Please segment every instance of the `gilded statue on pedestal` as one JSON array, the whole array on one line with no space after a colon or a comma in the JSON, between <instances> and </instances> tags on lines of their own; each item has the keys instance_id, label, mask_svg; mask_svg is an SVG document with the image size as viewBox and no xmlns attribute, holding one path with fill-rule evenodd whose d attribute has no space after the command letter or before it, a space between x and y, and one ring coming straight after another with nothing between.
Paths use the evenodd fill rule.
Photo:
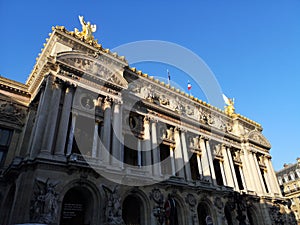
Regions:
<instances>
[{"instance_id":1,"label":"gilded statue on pedestal","mask_svg":"<svg viewBox=\"0 0 300 225\"><path fill-rule=\"evenodd\" d=\"M79 16L79 20L82 26L82 31L80 32L76 27L75 30L75 34L80 37L84 37L85 40L88 41L94 40L94 38L93 34L96 30L96 25L91 25L91 23L89 21L87 22L84 21L84 17L83 16Z\"/></svg>"},{"instance_id":2,"label":"gilded statue on pedestal","mask_svg":"<svg viewBox=\"0 0 300 225\"><path fill-rule=\"evenodd\" d=\"M229 98L223 94L223 98L227 106L225 106L225 113L230 116L231 116L235 113L234 102L234 98L232 99Z\"/></svg>"}]
</instances>

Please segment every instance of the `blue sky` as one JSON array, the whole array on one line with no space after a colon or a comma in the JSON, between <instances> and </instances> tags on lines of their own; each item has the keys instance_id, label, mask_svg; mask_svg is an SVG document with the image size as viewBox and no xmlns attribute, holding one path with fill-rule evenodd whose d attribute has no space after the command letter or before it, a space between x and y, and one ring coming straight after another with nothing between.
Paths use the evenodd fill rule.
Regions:
<instances>
[{"instance_id":1,"label":"blue sky","mask_svg":"<svg viewBox=\"0 0 300 225\"><path fill-rule=\"evenodd\" d=\"M300 0L252 1L218 1L214 0L184 1L160 1L156 0L148 1L135 0L125 1L26 1L0 0L0 22L2 30L0 37L1 58L0 71L1 75L21 82L25 82L33 67L35 60L51 30L52 26L63 25L69 30L81 27L78 20L78 15L83 15L87 21L97 24L97 29L95 36L102 45L107 48L113 48L125 43L143 40L160 40L173 42L189 49L201 57L214 73L223 91L227 96L235 98L235 106L237 112L261 124L264 129L263 133L272 144L271 153L275 170L279 170L285 163L295 163L297 157L300 157L299 147L300 107L299 95L300 81ZM172 81L176 82L187 92L187 76L178 69L166 65L153 63L134 65L150 75L167 77L166 68L170 70ZM193 95L205 98L196 87L196 84L191 81Z\"/></svg>"}]
</instances>

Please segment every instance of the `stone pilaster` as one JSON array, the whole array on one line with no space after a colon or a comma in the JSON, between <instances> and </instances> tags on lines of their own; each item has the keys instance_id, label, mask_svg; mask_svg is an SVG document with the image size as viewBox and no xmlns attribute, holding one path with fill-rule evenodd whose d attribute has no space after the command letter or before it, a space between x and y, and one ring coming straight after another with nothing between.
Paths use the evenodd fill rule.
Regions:
<instances>
[{"instance_id":1,"label":"stone pilaster","mask_svg":"<svg viewBox=\"0 0 300 225\"><path fill-rule=\"evenodd\" d=\"M246 146L243 143L240 157L241 155L241 159L243 166L243 172L245 180L245 183L247 187L247 190L254 191L256 189L255 186L253 177L252 173L253 171L251 167L250 160Z\"/></svg>"},{"instance_id":2,"label":"stone pilaster","mask_svg":"<svg viewBox=\"0 0 300 225\"><path fill-rule=\"evenodd\" d=\"M55 150L55 154L58 155L64 155L64 152L67 139L67 135L69 123L69 119L71 111L72 99L73 97L74 87L70 86L66 88L65 93L62 110L60 121L59 125L57 138Z\"/></svg>"},{"instance_id":3,"label":"stone pilaster","mask_svg":"<svg viewBox=\"0 0 300 225\"><path fill-rule=\"evenodd\" d=\"M36 156L39 152L40 151L42 146L43 136L47 122L48 110L49 106L50 107L52 91L53 76L52 75L48 75L45 79L46 80L46 84L45 89L43 92L43 94L39 103L38 110L35 121L34 130L31 135L32 135L32 140L30 144L31 148L30 153L30 157L32 158Z\"/></svg>"},{"instance_id":4,"label":"stone pilaster","mask_svg":"<svg viewBox=\"0 0 300 225\"><path fill-rule=\"evenodd\" d=\"M50 107L47 113L49 114L43 138L42 149L42 153L51 154L54 141L55 131L55 130L57 123L59 109L60 99L61 99L62 85L61 81L57 81L54 83L54 87L53 94L51 100Z\"/></svg>"}]
</instances>

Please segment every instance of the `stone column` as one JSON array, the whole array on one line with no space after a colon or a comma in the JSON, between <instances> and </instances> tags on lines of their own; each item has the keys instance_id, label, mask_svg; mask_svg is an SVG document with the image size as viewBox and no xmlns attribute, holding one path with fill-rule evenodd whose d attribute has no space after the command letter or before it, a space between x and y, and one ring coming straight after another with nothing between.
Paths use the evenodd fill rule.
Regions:
<instances>
[{"instance_id":1,"label":"stone column","mask_svg":"<svg viewBox=\"0 0 300 225\"><path fill-rule=\"evenodd\" d=\"M213 163L213 154L212 154L209 142L209 140L205 140L206 150L206 152L208 160L210 167L212 181L214 185L217 185L216 177L214 168Z\"/></svg>"},{"instance_id":2,"label":"stone column","mask_svg":"<svg viewBox=\"0 0 300 225\"><path fill-rule=\"evenodd\" d=\"M92 157L95 158L97 157L98 148L99 132L98 134L99 126L100 121L98 120L95 121L94 129L93 138L92 153Z\"/></svg>"},{"instance_id":3,"label":"stone column","mask_svg":"<svg viewBox=\"0 0 300 225\"><path fill-rule=\"evenodd\" d=\"M78 115L77 113L72 113L72 118L71 125L69 133L67 148L66 155L69 156L72 152L72 148L73 144L74 136L75 131L76 119Z\"/></svg>"},{"instance_id":4,"label":"stone column","mask_svg":"<svg viewBox=\"0 0 300 225\"><path fill-rule=\"evenodd\" d=\"M234 188L235 190L239 190L238 182L237 181L237 177L235 171L233 160L230 148L228 148L230 147L226 148L226 150L228 158L231 171L234 183Z\"/></svg>"},{"instance_id":5,"label":"stone column","mask_svg":"<svg viewBox=\"0 0 300 225\"><path fill-rule=\"evenodd\" d=\"M50 107L47 113L49 114L43 137L42 149L42 153L51 154L52 149L54 141L55 129L56 128L58 115L60 102L61 96L62 83L59 82L61 81L56 81L58 82L55 82L53 94L51 100Z\"/></svg>"},{"instance_id":6,"label":"stone column","mask_svg":"<svg viewBox=\"0 0 300 225\"><path fill-rule=\"evenodd\" d=\"M241 153L240 155L243 166L242 170L243 170L244 177L246 186L247 186L247 190L254 191L255 189L255 184L253 183L254 181L252 173L252 169L250 163L250 159L248 155L248 152L246 146L245 147L243 143Z\"/></svg>"},{"instance_id":7,"label":"stone column","mask_svg":"<svg viewBox=\"0 0 300 225\"><path fill-rule=\"evenodd\" d=\"M268 173L267 172L265 168L263 171L262 177L263 176L267 187L268 191L266 189L266 193L272 193L272 189L270 184L269 181Z\"/></svg>"},{"instance_id":8,"label":"stone column","mask_svg":"<svg viewBox=\"0 0 300 225\"><path fill-rule=\"evenodd\" d=\"M32 136L30 156L32 158L36 156L39 152L41 149L43 139L43 135L45 130L46 124L47 123L48 109L51 104L52 85L53 81L53 76L49 75L45 78L46 82L46 86L41 99L39 103L38 110L36 116L34 128L34 132L31 134Z\"/></svg>"},{"instance_id":9,"label":"stone column","mask_svg":"<svg viewBox=\"0 0 300 225\"><path fill-rule=\"evenodd\" d=\"M161 171L160 162L160 152L158 143L157 132L157 124L156 126L157 121L152 121L151 125L152 139L152 150L153 168L153 175L156 176L160 176L162 175Z\"/></svg>"},{"instance_id":10,"label":"stone column","mask_svg":"<svg viewBox=\"0 0 300 225\"><path fill-rule=\"evenodd\" d=\"M174 136L175 142L175 152L174 150L175 162L176 174L179 178L180 177L184 178L184 171L183 167L184 165L182 153L182 150L180 136L180 130L179 128L175 128Z\"/></svg>"},{"instance_id":11,"label":"stone column","mask_svg":"<svg viewBox=\"0 0 300 225\"><path fill-rule=\"evenodd\" d=\"M239 166L239 170L241 177L242 183L245 191L247 191L247 184L246 184L244 175L242 166Z\"/></svg>"},{"instance_id":12,"label":"stone column","mask_svg":"<svg viewBox=\"0 0 300 225\"><path fill-rule=\"evenodd\" d=\"M111 106L112 100L108 97L106 97L104 101L104 117L103 136L103 141L102 158L104 163L108 164L110 160L110 149L111 131Z\"/></svg>"},{"instance_id":13,"label":"stone column","mask_svg":"<svg viewBox=\"0 0 300 225\"><path fill-rule=\"evenodd\" d=\"M223 183L226 187L227 185L227 181L224 169L224 165L223 161L220 160L219 162L222 176Z\"/></svg>"},{"instance_id":14,"label":"stone column","mask_svg":"<svg viewBox=\"0 0 300 225\"><path fill-rule=\"evenodd\" d=\"M142 148L141 143L141 141L138 137L137 141L138 139L137 147L138 161L138 167L141 167L142 165L142 151L141 146Z\"/></svg>"},{"instance_id":15,"label":"stone column","mask_svg":"<svg viewBox=\"0 0 300 225\"><path fill-rule=\"evenodd\" d=\"M280 187L278 183L276 175L271 162L271 157L266 157L265 159L265 163L267 167L271 183L272 183L272 187L273 193L278 194L280 196L281 196L281 192Z\"/></svg>"},{"instance_id":16,"label":"stone column","mask_svg":"<svg viewBox=\"0 0 300 225\"><path fill-rule=\"evenodd\" d=\"M171 146L170 149L170 155L171 169L172 170L171 173L173 176L176 176L176 168L175 163L174 150Z\"/></svg>"},{"instance_id":17,"label":"stone column","mask_svg":"<svg viewBox=\"0 0 300 225\"><path fill-rule=\"evenodd\" d=\"M253 165L255 176L257 188L260 194L266 193L266 192L263 182L259 166L257 160L256 156L254 152L250 152L251 157L251 161Z\"/></svg>"},{"instance_id":18,"label":"stone column","mask_svg":"<svg viewBox=\"0 0 300 225\"><path fill-rule=\"evenodd\" d=\"M190 168L189 157L190 159L188 152L186 138L186 133L187 132L183 131L181 133L182 148L183 154L184 166L186 178L188 180L192 180L191 176L191 172Z\"/></svg>"},{"instance_id":19,"label":"stone column","mask_svg":"<svg viewBox=\"0 0 300 225\"><path fill-rule=\"evenodd\" d=\"M113 122L112 149L112 164L117 166L121 167L123 163L123 159L121 150L121 139L120 141L122 134L122 122L121 117L122 113L120 107L121 109L121 102L117 101L114 102L113 113Z\"/></svg>"},{"instance_id":20,"label":"stone column","mask_svg":"<svg viewBox=\"0 0 300 225\"><path fill-rule=\"evenodd\" d=\"M142 156L143 166L147 166L146 167L150 174L152 173L152 169L151 171L152 166L152 162L151 157L152 159L151 152L151 145L150 128L150 120L148 117L144 117L144 138L143 147Z\"/></svg>"},{"instance_id":21,"label":"stone column","mask_svg":"<svg viewBox=\"0 0 300 225\"><path fill-rule=\"evenodd\" d=\"M212 181L210 166L209 159L207 153L205 142L205 140L202 136L200 139L200 146L202 153L202 167L204 179L209 180L211 183Z\"/></svg>"},{"instance_id":22,"label":"stone column","mask_svg":"<svg viewBox=\"0 0 300 225\"><path fill-rule=\"evenodd\" d=\"M235 188L234 182L232 169L230 163L229 164L229 159L227 151L227 145L226 147L223 143L222 148L222 152L224 159L224 168L227 180L226 178L226 185L230 187Z\"/></svg>"},{"instance_id":23,"label":"stone column","mask_svg":"<svg viewBox=\"0 0 300 225\"><path fill-rule=\"evenodd\" d=\"M198 169L200 176L201 180L203 177L203 171L201 161L201 156L198 152L197 154L196 158L197 156L197 161Z\"/></svg>"},{"instance_id":24,"label":"stone column","mask_svg":"<svg viewBox=\"0 0 300 225\"><path fill-rule=\"evenodd\" d=\"M55 154L58 155L64 155L65 145L66 145L68 128L69 124L69 120L71 109L72 100L73 96L74 87L70 86L66 88L65 93L62 111L61 115L60 122L58 130L57 140L55 150Z\"/></svg>"}]
</instances>

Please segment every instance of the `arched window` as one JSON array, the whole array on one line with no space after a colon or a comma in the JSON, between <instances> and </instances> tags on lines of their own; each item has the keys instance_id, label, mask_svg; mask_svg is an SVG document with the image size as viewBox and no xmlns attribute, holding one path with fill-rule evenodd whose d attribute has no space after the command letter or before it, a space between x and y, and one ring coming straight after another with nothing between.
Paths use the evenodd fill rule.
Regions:
<instances>
[{"instance_id":1,"label":"arched window","mask_svg":"<svg viewBox=\"0 0 300 225\"><path fill-rule=\"evenodd\" d=\"M70 225L68 224L77 225L83 225L90 224L92 223L93 211L93 200L91 192L86 188L82 187L74 187L69 190L66 194L63 199L62 206L60 221L60 225Z\"/></svg>"},{"instance_id":2,"label":"arched window","mask_svg":"<svg viewBox=\"0 0 300 225\"><path fill-rule=\"evenodd\" d=\"M130 195L126 197L123 202L122 213L122 217L125 223L125 224L132 225L140 225L144 224L145 219L143 217L144 213L144 208L142 202L139 197L138 197L134 195Z\"/></svg>"},{"instance_id":3,"label":"arched window","mask_svg":"<svg viewBox=\"0 0 300 225\"><path fill-rule=\"evenodd\" d=\"M200 204L199 202L197 209L199 225L205 225L207 224L206 221L208 217L211 217L212 218L211 212L207 204L203 202L201 202Z\"/></svg>"}]
</instances>

